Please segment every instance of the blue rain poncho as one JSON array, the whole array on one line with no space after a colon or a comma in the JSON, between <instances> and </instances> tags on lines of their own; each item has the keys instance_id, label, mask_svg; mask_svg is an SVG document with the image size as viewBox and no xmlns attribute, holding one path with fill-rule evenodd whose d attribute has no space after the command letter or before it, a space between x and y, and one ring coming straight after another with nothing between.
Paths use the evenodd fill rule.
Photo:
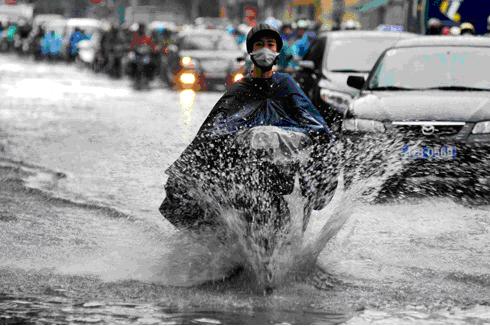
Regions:
<instances>
[{"instance_id":1,"label":"blue rain poncho","mask_svg":"<svg viewBox=\"0 0 490 326\"><path fill-rule=\"evenodd\" d=\"M232 86L218 102L211 112L198 133L197 138L206 137L212 138L235 134L241 130L259 126L274 126L311 135L321 135L331 138L331 133L320 113L290 75L283 73L274 73L272 78L245 78Z\"/></svg>"},{"instance_id":2,"label":"blue rain poncho","mask_svg":"<svg viewBox=\"0 0 490 326\"><path fill-rule=\"evenodd\" d=\"M57 56L61 55L62 47L63 45L63 41L62 36L54 32L47 32L41 41L41 53L46 56L46 55Z\"/></svg>"},{"instance_id":3,"label":"blue rain poncho","mask_svg":"<svg viewBox=\"0 0 490 326\"><path fill-rule=\"evenodd\" d=\"M236 140L242 132L258 126L273 126L285 130L303 133L309 136L317 150L311 151L310 158L302 171L324 172L309 176L304 172L301 179L304 184L305 195L309 198L321 195L322 190L327 189L325 180L332 174L325 167L325 153L329 150L333 137L322 116L292 78L288 74L275 73L272 78L245 78L231 87L217 103L203 124L192 142L181 155L165 172L169 177L165 186L166 197L159 209L163 216L178 228L189 228L209 222L209 210L199 201L200 193L219 188L225 193L237 183L246 184L251 172L247 172L250 167L246 152ZM270 180L271 184L283 182L280 180Z\"/></svg>"}]
</instances>

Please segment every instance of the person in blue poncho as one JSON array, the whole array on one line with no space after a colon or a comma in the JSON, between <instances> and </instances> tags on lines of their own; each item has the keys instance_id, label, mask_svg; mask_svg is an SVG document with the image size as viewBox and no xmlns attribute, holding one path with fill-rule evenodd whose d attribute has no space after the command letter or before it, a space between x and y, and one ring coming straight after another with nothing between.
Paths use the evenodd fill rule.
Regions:
<instances>
[{"instance_id":1,"label":"person in blue poncho","mask_svg":"<svg viewBox=\"0 0 490 326\"><path fill-rule=\"evenodd\" d=\"M260 24L250 31L247 37L247 50L254 65L251 75L242 79L231 87L217 103L201 128L199 135L204 132L214 135L232 134L245 127L250 127L265 124L292 129L309 133L313 132L330 136L330 131L320 113L290 75L286 73L274 72L272 68L277 62L283 43L282 39L277 31L268 25ZM263 119L263 115L268 117Z\"/></svg>"},{"instance_id":2,"label":"person in blue poncho","mask_svg":"<svg viewBox=\"0 0 490 326\"><path fill-rule=\"evenodd\" d=\"M89 38L91 37L84 33L84 31L79 28L75 28L74 32L71 35L69 41L69 59L73 61L77 56L79 51L78 46L78 45L81 41L91 39Z\"/></svg>"},{"instance_id":3,"label":"person in blue poncho","mask_svg":"<svg viewBox=\"0 0 490 326\"><path fill-rule=\"evenodd\" d=\"M283 42L278 32L267 24L259 24L248 33L246 43L248 52L254 65L251 75L232 85L214 107L198 132L197 136L177 160L166 172L169 178L165 187L167 195L159 210L172 224L180 228L190 228L201 222L208 215L205 208L198 201L190 185L198 183L206 187L212 184L218 184L225 189L228 183L233 183L232 179L226 180L223 176L242 172L241 153L234 140L242 131L261 126L275 127L278 129L306 135L322 148L328 148L333 142L333 136L319 112L290 75L285 73L275 72L273 68L277 61ZM319 165L326 153L320 151L313 151L310 165L317 172L323 168ZM318 180L315 186L307 186L318 190L324 180ZM240 178L246 178L243 172Z\"/></svg>"},{"instance_id":4,"label":"person in blue poncho","mask_svg":"<svg viewBox=\"0 0 490 326\"><path fill-rule=\"evenodd\" d=\"M53 60L61 58L61 53L63 40L61 35L58 34L53 30L47 32L41 41L41 51L42 55L48 58Z\"/></svg>"}]
</instances>

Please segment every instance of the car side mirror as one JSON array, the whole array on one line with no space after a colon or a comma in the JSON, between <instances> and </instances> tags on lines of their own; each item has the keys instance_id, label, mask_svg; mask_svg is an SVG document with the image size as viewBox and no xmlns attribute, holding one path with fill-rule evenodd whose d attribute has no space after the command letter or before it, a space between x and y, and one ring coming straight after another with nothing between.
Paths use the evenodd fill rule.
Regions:
<instances>
[{"instance_id":1,"label":"car side mirror","mask_svg":"<svg viewBox=\"0 0 490 326\"><path fill-rule=\"evenodd\" d=\"M315 70L315 63L313 61L303 60L301 61L299 61L298 64L302 69L309 70Z\"/></svg>"},{"instance_id":2,"label":"car side mirror","mask_svg":"<svg viewBox=\"0 0 490 326\"><path fill-rule=\"evenodd\" d=\"M353 88L360 90L364 87L366 81L364 77L360 76L349 76L347 80L347 85Z\"/></svg>"}]
</instances>

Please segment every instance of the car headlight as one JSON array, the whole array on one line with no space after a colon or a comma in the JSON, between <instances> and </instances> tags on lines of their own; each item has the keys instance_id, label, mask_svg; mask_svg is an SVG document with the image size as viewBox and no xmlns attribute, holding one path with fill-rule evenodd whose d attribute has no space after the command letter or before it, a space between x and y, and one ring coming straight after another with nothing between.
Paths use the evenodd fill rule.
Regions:
<instances>
[{"instance_id":1,"label":"car headlight","mask_svg":"<svg viewBox=\"0 0 490 326\"><path fill-rule=\"evenodd\" d=\"M196 65L194 60L190 57L189 56L185 56L180 59L180 63L183 68L195 68Z\"/></svg>"},{"instance_id":2,"label":"car headlight","mask_svg":"<svg viewBox=\"0 0 490 326\"><path fill-rule=\"evenodd\" d=\"M193 85L196 81L197 79L194 73L190 72L185 72L181 74L179 79L182 84L191 85Z\"/></svg>"},{"instance_id":3,"label":"car headlight","mask_svg":"<svg viewBox=\"0 0 490 326\"><path fill-rule=\"evenodd\" d=\"M485 122L480 122L476 123L472 131L473 134L489 134L490 132L490 121L483 121Z\"/></svg>"},{"instance_id":4,"label":"car headlight","mask_svg":"<svg viewBox=\"0 0 490 326\"><path fill-rule=\"evenodd\" d=\"M385 132L385 127L383 123L379 121L363 119L344 119L342 126L342 131L355 132Z\"/></svg>"},{"instance_id":5,"label":"car headlight","mask_svg":"<svg viewBox=\"0 0 490 326\"><path fill-rule=\"evenodd\" d=\"M343 93L322 88L320 91L320 96L322 100L326 103L344 111L347 110L352 99L350 95Z\"/></svg>"}]
</instances>

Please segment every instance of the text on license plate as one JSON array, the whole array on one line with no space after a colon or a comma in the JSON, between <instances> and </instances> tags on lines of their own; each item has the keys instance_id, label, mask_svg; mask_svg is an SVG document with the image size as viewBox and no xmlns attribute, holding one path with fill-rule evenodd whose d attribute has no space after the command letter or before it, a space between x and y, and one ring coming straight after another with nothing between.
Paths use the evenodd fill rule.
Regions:
<instances>
[{"instance_id":1,"label":"text on license plate","mask_svg":"<svg viewBox=\"0 0 490 326\"><path fill-rule=\"evenodd\" d=\"M404 144L401 150L401 154L402 158L412 160L452 160L456 159L457 155L457 150L456 146L452 145L437 145L433 146L423 145L412 145Z\"/></svg>"}]
</instances>

